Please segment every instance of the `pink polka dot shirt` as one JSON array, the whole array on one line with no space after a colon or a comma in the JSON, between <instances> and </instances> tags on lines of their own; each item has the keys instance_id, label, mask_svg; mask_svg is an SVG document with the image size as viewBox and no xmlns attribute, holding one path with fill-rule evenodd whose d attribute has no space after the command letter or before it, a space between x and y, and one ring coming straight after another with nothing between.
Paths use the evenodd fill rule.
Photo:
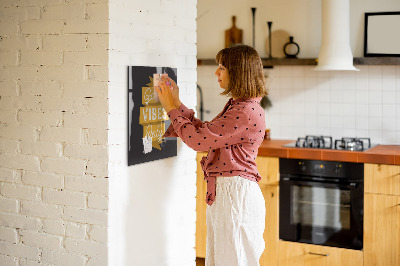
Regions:
<instances>
[{"instance_id":1,"label":"pink polka dot shirt","mask_svg":"<svg viewBox=\"0 0 400 266\"><path fill-rule=\"evenodd\" d=\"M189 109L182 104L179 108L171 110L168 115L172 123L165 133L164 137L175 137L179 136L185 144L196 151L208 151L208 155L202 158L201 163L207 185L207 190L206 201L209 206L215 201L216 192L215 183L217 177L238 176L257 182L261 179L255 161L259 147L264 139L265 131L265 114L260 104L261 97L255 98L229 100L220 114L218 114L211 122L204 122L194 117L194 111Z\"/></svg>"}]
</instances>

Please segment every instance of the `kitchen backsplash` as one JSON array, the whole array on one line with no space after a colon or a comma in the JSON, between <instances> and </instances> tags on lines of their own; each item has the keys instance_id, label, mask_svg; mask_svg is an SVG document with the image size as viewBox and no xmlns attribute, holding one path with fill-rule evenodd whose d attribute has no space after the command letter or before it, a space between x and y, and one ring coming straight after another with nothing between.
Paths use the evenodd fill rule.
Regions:
<instances>
[{"instance_id":1,"label":"kitchen backsplash","mask_svg":"<svg viewBox=\"0 0 400 266\"><path fill-rule=\"evenodd\" d=\"M348 137L370 137L373 144L400 144L400 66L383 66L359 65L355 66L361 71L336 71L318 72L313 70L314 66L276 66L272 69L265 69L270 98L273 106L266 111L266 126L271 129L271 137L275 139L293 139L306 135L329 135L335 138ZM198 85L202 88L204 97L204 120L210 120L219 113L228 99L223 96L218 96L221 91L214 73L216 66L198 66Z\"/></svg>"}]
</instances>

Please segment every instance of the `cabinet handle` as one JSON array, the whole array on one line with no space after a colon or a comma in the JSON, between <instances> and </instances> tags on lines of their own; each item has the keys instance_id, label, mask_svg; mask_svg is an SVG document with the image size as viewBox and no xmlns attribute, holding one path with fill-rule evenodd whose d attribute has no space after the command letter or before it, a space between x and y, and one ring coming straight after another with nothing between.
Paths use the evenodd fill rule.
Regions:
<instances>
[{"instance_id":1,"label":"cabinet handle","mask_svg":"<svg viewBox=\"0 0 400 266\"><path fill-rule=\"evenodd\" d=\"M318 253L310 252L308 253L312 255L325 256L329 256L329 254L324 254Z\"/></svg>"}]
</instances>

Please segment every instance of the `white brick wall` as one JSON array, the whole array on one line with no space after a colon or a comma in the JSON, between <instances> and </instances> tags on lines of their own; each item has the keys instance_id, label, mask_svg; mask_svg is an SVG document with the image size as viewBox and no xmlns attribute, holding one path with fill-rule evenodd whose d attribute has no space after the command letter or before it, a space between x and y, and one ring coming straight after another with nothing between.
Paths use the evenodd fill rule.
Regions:
<instances>
[{"instance_id":1,"label":"white brick wall","mask_svg":"<svg viewBox=\"0 0 400 266\"><path fill-rule=\"evenodd\" d=\"M0 265L107 265L108 171L107 127L108 99L108 1L4 0L0 2L0 201Z\"/></svg>"},{"instance_id":2,"label":"white brick wall","mask_svg":"<svg viewBox=\"0 0 400 266\"><path fill-rule=\"evenodd\" d=\"M195 200L196 182L195 153L178 139L178 156L174 157L127 167L127 83L127 65L143 66L163 66L176 67L178 72L178 81L182 101L192 109L196 104L196 32L197 0L152 0L148 1L134 0L130 1L110 0L110 15L109 110L109 174L110 178L109 241L109 265L172 265L195 265Z\"/></svg>"},{"instance_id":3,"label":"white brick wall","mask_svg":"<svg viewBox=\"0 0 400 266\"><path fill-rule=\"evenodd\" d=\"M0 114L0 265L106 265L108 260L110 265L194 265L195 195L195 153L178 141L178 157L127 168L126 153L126 113L127 65L169 66L177 68L182 101L189 107L196 106L196 0L151 1L93 0L2 0L0 7ZM109 176L113 182L109 193ZM110 241L107 232L109 226L111 234ZM112 209L108 212L109 198Z\"/></svg>"}]
</instances>

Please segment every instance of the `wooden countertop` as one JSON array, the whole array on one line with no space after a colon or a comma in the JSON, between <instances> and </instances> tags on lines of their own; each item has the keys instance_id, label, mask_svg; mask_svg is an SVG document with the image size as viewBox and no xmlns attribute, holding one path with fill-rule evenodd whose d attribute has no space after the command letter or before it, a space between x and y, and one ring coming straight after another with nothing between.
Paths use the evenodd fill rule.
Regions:
<instances>
[{"instance_id":1,"label":"wooden countertop","mask_svg":"<svg viewBox=\"0 0 400 266\"><path fill-rule=\"evenodd\" d=\"M364 152L354 151L334 150L330 150L307 148L283 147L283 145L295 142L295 140L264 140L259 149L258 154L260 156L303 159L337 161L347 162L370 163L383 164L396 165L400 165L400 145L378 145Z\"/></svg>"}]
</instances>

